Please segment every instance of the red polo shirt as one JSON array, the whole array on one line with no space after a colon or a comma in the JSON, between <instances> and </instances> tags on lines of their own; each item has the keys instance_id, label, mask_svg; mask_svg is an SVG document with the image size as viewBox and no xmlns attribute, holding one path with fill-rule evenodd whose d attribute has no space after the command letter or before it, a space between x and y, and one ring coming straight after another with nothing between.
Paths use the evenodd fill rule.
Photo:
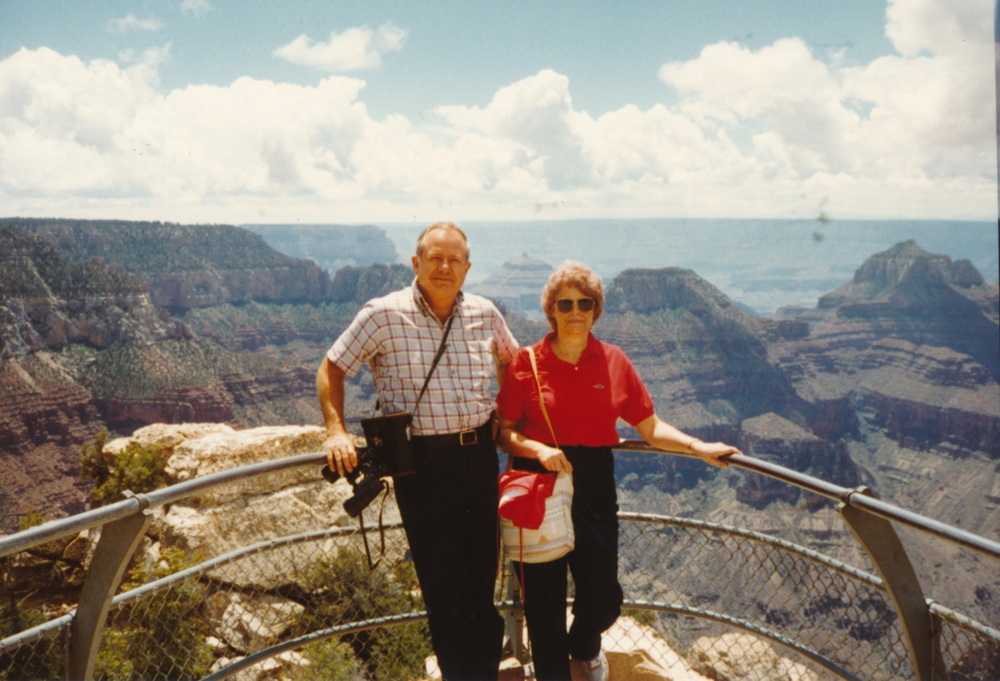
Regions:
<instances>
[{"instance_id":1,"label":"red polo shirt","mask_svg":"<svg viewBox=\"0 0 1000 681\"><path fill-rule=\"evenodd\" d=\"M619 417L634 426L654 414L654 405L649 394L631 362L619 347L599 341L591 333L587 346L577 364L573 365L558 358L551 348L550 341L554 334L550 334L534 346L546 406L559 445L614 446L620 441L616 428ZM519 431L529 439L551 444L552 438L538 403L538 394L527 349L522 347L513 359L497 399L498 412L501 418L515 422Z\"/></svg>"}]
</instances>

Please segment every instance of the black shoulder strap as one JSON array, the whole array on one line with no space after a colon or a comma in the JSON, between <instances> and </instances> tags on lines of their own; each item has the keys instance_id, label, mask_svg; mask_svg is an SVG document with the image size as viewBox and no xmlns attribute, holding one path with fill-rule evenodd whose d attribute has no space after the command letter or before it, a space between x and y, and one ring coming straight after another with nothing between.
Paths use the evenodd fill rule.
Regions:
<instances>
[{"instance_id":1,"label":"black shoulder strap","mask_svg":"<svg viewBox=\"0 0 1000 681\"><path fill-rule=\"evenodd\" d=\"M415 412L428 386L430 379L438 364L446 348L446 342L455 316L454 312L448 319L442 339L432 363L431 367L426 377L420 392L411 412ZM376 400L375 411L379 411L380 405L380 400Z\"/></svg>"},{"instance_id":2,"label":"black shoulder strap","mask_svg":"<svg viewBox=\"0 0 1000 681\"><path fill-rule=\"evenodd\" d=\"M411 411L415 412L427 388L429 381L439 362L446 348L446 341L448 336L456 313L454 313L449 317L442 339L432 363L431 367L420 391L418 398Z\"/></svg>"}]
</instances>

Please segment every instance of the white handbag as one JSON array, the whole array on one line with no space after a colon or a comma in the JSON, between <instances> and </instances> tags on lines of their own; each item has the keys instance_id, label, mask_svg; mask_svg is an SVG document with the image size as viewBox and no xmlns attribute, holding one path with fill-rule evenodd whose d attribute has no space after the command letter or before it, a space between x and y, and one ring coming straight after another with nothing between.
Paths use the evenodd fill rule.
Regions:
<instances>
[{"instance_id":1,"label":"white handbag","mask_svg":"<svg viewBox=\"0 0 1000 681\"><path fill-rule=\"evenodd\" d=\"M559 472L552 492L545 500L544 514L537 529L519 526L501 514L500 523L502 543L505 557L511 560L526 563L542 563L557 559L572 551L575 545L575 535L572 518L573 479L571 473ZM542 392L533 347L528 349L542 412L553 438L553 444L558 447L554 431L545 406L544 396ZM537 473L536 475L553 475L550 473ZM501 499L506 491L501 488Z\"/></svg>"},{"instance_id":2,"label":"white handbag","mask_svg":"<svg viewBox=\"0 0 1000 681\"><path fill-rule=\"evenodd\" d=\"M504 554L507 559L525 563L539 563L552 561L565 555L573 549L575 544L575 536L571 513L572 507L573 484L571 474L560 471L557 475L553 492L545 499L545 510L541 525L536 530L518 526L510 520L501 516L500 525Z\"/></svg>"}]
</instances>

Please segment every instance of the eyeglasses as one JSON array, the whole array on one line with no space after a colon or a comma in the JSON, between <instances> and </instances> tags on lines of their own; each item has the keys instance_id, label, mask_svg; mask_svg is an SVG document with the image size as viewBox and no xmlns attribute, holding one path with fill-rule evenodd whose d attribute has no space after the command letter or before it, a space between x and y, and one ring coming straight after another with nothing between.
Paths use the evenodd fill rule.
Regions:
<instances>
[{"instance_id":1,"label":"eyeglasses","mask_svg":"<svg viewBox=\"0 0 1000 681\"><path fill-rule=\"evenodd\" d=\"M563 313L567 313L573 310L575 303L578 310L582 312L589 312L593 310L595 306L595 300L591 298L583 298L579 299L561 299L556 301L556 306L559 312Z\"/></svg>"}]
</instances>

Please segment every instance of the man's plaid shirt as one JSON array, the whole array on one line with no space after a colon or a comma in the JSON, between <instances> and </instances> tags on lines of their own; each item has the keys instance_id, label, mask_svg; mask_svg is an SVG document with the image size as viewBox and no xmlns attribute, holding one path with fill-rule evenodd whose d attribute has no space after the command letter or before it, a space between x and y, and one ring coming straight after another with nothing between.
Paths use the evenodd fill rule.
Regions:
<instances>
[{"instance_id":1,"label":"man's plaid shirt","mask_svg":"<svg viewBox=\"0 0 1000 681\"><path fill-rule=\"evenodd\" d=\"M327 352L327 358L349 375L354 375L365 362L370 364L382 412L412 411L441 341L446 326L435 317L415 281L410 287L369 301ZM483 424L495 407L491 389L495 362L509 364L518 346L499 311L484 297L459 292L453 313L454 319L445 350L414 416L413 426L415 435L437 435L472 429Z\"/></svg>"}]
</instances>

